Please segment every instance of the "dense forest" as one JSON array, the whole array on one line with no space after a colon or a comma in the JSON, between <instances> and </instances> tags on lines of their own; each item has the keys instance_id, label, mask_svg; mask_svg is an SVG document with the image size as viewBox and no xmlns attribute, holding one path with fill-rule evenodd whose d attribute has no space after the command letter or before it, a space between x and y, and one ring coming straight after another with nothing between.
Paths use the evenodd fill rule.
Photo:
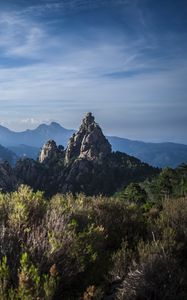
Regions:
<instances>
[{"instance_id":1,"label":"dense forest","mask_svg":"<svg viewBox=\"0 0 187 300\"><path fill-rule=\"evenodd\" d=\"M173 300L186 299L187 291L187 257L187 165L182 165L176 169L164 169L155 179L138 184L131 184L122 191L111 197L98 196L94 197L87 197L83 194L58 194L50 199L46 199L41 191L35 192L27 186L21 185L17 191L10 193L0 193L0 300L36 300L63 299L67 300L80 299L88 300L95 299L117 299L121 300L142 299L159 300L164 299Z\"/></svg>"}]
</instances>

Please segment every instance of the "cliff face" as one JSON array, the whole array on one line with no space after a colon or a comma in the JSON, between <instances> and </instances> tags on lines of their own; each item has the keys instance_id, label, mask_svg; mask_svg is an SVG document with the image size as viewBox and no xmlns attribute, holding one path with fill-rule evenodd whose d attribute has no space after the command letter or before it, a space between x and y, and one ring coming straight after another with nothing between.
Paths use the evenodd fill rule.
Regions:
<instances>
[{"instance_id":1,"label":"cliff face","mask_svg":"<svg viewBox=\"0 0 187 300\"><path fill-rule=\"evenodd\" d=\"M66 150L61 146L57 146L54 140L49 140L42 148L38 161L30 159L19 160L14 170L9 167L3 167L0 175L2 174L0 184L3 190L13 190L17 182L29 185L36 190L41 190L45 191L47 195L52 195L59 192L65 193L70 192L74 193L83 192L88 195L92 195L101 194L110 195L119 190L131 182L139 181L158 173L158 170L146 164L135 158L119 152L112 153L110 144L103 134L101 129L94 119L92 113L87 113L83 120L79 129L70 139Z\"/></svg>"}]
</instances>

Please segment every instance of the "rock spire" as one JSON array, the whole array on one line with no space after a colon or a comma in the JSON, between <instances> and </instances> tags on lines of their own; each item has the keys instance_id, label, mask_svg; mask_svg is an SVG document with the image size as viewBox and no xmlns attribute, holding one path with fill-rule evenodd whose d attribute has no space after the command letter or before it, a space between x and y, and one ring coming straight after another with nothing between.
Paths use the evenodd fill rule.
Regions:
<instances>
[{"instance_id":1,"label":"rock spire","mask_svg":"<svg viewBox=\"0 0 187 300\"><path fill-rule=\"evenodd\" d=\"M67 163L71 162L72 159L76 158L80 158L90 160L101 160L109 154L111 153L111 146L110 144L103 134L101 129L99 125L95 122L95 119L91 112L90 112L85 115L85 116L82 121L82 123L77 133L73 134L74 135L70 138L66 151L65 158L65 162Z\"/></svg>"},{"instance_id":2,"label":"rock spire","mask_svg":"<svg viewBox=\"0 0 187 300\"><path fill-rule=\"evenodd\" d=\"M49 161L52 159L54 159L58 157L61 151L62 152L64 151L63 146L58 146L57 148L56 142L54 140L50 140L45 144L43 145L45 146L43 146L39 156L39 162L42 163Z\"/></svg>"}]
</instances>

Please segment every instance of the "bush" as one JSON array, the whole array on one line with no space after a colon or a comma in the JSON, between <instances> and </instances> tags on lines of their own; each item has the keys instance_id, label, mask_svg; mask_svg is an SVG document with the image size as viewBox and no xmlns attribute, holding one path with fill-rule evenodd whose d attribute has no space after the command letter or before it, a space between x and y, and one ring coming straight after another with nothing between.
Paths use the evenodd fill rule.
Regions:
<instances>
[{"instance_id":1,"label":"bush","mask_svg":"<svg viewBox=\"0 0 187 300\"><path fill-rule=\"evenodd\" d=\"M131 185L127 190L128 199L119 196L109 198L101 196L95 197L87 197L82 194L74 195L70 194L64 195L59 194L50 199L46 200L41 192L35 192L27 186L21 186L16 192L8 194L0 194L0 299L7 300L46 300L101 299L110 295L114 299L136 300L145 299L173 300L184 299L187 292L187 229L187 199L184 197L177 199L168 198L160 202L158 206L148 201L144 203L145 196L140 199L136 192L141 192L138 185Z\"/></svg>"},{"instance_id":2,"label":"bush","mask_svg":"<svg viewBox=\"0 0 187 300\"><path fill-rule=\"evenodd\" d=\"M146 203L147 199L147 195L145 190L137 183L132 183L128 185L124 191L118 194L118 197L124 200L129 202L133 202L139 205L142 205Z\"/></svg>"},{"instance_id":3,"label":"bush","mask_svg":"<svg viewBox=\"0 0 187 300\"><path fill-rule=\"evenodd\" d=\"M55 294L56 289L58 284L58 273L50 270L50 273L41 275L40 276L39 271L30 261L27 253L23 253L20 259L20 266L18 272L18 280L16 288L12 284L10 276L10 269L7 264L7 260L5 256L0 263L0 299L5 300L32 300L39 299L52 300Z\"/></svg>"}]
</instances>

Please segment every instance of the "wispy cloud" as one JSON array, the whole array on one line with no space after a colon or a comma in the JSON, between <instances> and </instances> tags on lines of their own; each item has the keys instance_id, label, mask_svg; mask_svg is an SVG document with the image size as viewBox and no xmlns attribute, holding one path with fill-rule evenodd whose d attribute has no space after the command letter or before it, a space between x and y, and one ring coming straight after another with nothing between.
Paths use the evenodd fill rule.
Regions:
<instances>
[{"instance_id":1,"label":"wispy cloud","mask_svg":"<svg viewBox=\"0 0 187 300\"><path fill-rule=\"evenodd\" d=\"M45 31L41 24L38 23L31 20L28 20L13 13L0 13L0 44L1 56L3 56L11 58L18 57L35 58L40 59L43 53L46 49L46 42L49 37Z\"/></svg>"},{"instance_id":2,"label":"wispy cloud","mask_svg":"<svg viewBox=\"0 0 187 300\"><path fill-rule=\"evenodd\" d=\"M28 6L30 7L25 8L20 11L20 14L25 15L38 16L42 16L47 13L51 14L55 13L67 15L67 14L71 14L78 11L87 10L92 10L96 8L120 6L123 5L129 5L135 2L137 0L114 0L116 1L110 0L69 0L53 1L47 0L49 1L46 1L41 4L33 5Z\"/></svg>"},{"instance_id":3,"label":"wispy cloud","mask_svg":"<svg viewBox=\"0 0 187 300\"><path fill-rule=\"evenodd\" d=\"M185 96L187 92L186 84L187 70L185 45L182 34L171 32L162 32L158 35L151 27L150 19L146 16L139 5L139 1L75 1L40 1L41 5L32 5L16 11L0 12L0 104L1 108L0 119L4 125L11 118L10 126L18 129L36 126L40 121L55 120L60 121L64 126L77 128L83 113L90 110L96 113L98 120L103 126L106 133L111 134L116 134L130 138L157 139L164 122L168 123L166 136L171 137L175 125L172 126L172 119L180 123L182 135L184 136L184 119L187 106ZM69 18L68 23L64 21L63 13L70 11L82 11L91 7L90 18L94 18L91 12L98 5L120 5L120 22L115 15L113 22L114 26L109 27L111 15L107 16L109 20L100 19L78 26L82 21L75 23L74 27L69 28L67 24L72 26ZM49 14L53 15L50 19L46 18ZM153 135L148 129L152 129ZM61 14L60 18L57 12ZM138 25L136 29L134 25Z\"/></svg>"}]
</instances>

